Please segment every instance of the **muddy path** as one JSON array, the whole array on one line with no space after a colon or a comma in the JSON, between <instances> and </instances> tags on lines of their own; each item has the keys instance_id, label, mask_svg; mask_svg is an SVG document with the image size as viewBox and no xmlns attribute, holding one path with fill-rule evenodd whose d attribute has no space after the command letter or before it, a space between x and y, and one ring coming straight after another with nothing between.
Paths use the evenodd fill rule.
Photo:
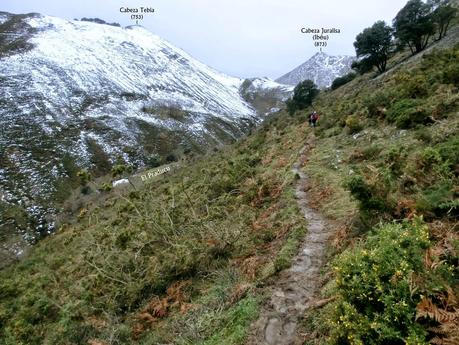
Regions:
<instances>
[{"instance_id":1,"label":"muddy path","mask_svg":"<svg viewBox=\"0 0 459 345\"><path fill-rule=\"evenodd\" d=\"M261 309L259 319L253 324L248 338L247 345L285 345L302 344L301 338L297 333L299 319L307 309L317 305L319 292L322 282L320 271L325 263L325 252L327 243L333 232L331 227L327 227L325 219L319 213L309 206L309 201L307 192L308 184L307 176L300 169L307 159L306 154L309 144L300 151L299 160L293 165L292 170L298 177L296 188L296 198L301 211L307 222L307 233L300 251L294 259L291 267L279 273L274 284L268 288L267 295L270 296Z\"/></svg>"}]
</instances>

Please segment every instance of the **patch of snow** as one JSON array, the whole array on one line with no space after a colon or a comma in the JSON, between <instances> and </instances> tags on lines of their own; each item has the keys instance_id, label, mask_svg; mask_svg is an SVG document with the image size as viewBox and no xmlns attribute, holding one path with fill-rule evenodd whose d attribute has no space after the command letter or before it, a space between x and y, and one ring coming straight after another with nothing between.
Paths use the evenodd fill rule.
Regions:
<instances>
[{"instance_id":1,"label":"patch of snow","mask_svg":"<svg viewBox=\"0 0 459 345\"><path fill-rule=\"evenodd\" d=\"M294 87L290 85L287 85L276 82L269 78L255 78L251 80L252 82L253 87L254 87L258 89L280 89L286 91L293 91Z\"/></svg>"},{"instance_id":2,"label":"patch of snow","mask_svg":"<svg viewBox=\"0 0 459 345\"><path fill-rule=\"evenodd\" d=\"M129 180L126 178L118 180L112 182L113 187L121 186L122 185L129 184Z\"/></svg>"},{"instance_id":3,"label":"patch of snow","mask_svg":"<svg viewBox=\"0 0 459 345\"><path fill-rule=\"evenodd\" d=\"M0 24L2 24L8 20L8 15L4 14L0 14Z\"/></svg>"},{"instance_id":4,"label":"patch of snow","mask_svg":"<svg viewBox=\"0 0 459 345\"><path fill-rule=\"evenodd\" d=\"M216 115L232 117L254 116L253 110L242 99L238 91L242 80L224 75L194 59L188 54L141 27L122 28L88 22L70 21L48 16L28 19L29 25L36 28L54 28L42 31L31 40L37 47L22 58L22 63L35 65L33 75L34 87L39 93L48 95L56 105L62 103L63 93L70 95L73 88L97 92L110 88L115 92L134 92L147 95L158 101L173 101L180 104L183 110L196 111L205 109ZM53 83L49 83L50 68L54 73L61 72L62 77L54 78Z\"/></svg>"}]
</instances>

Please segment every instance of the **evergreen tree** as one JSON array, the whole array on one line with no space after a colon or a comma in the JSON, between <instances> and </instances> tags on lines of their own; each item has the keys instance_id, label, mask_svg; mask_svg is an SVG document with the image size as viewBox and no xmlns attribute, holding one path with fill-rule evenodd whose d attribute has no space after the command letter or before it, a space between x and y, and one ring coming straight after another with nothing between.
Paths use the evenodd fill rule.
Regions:
<instances>
[{"instance_id":1,"label":"evergreen tree","mask_svg":"<svg viewBox=\"0 0 459 345\"><path fill-rule=\"evenodd\" d=\"M295 111L304 109L311 105L314 98L318 95L319 91L317 87L313 81L309 80L304 81L299 83L294 89L294 93L292 97L287 101L287 109L290 114L293 115Z\"/></svg>"},{"instance_id":2,"label":"evergreen tree","mask_svg":"<svg viewBox=\"0 0 459 345\"><path fill-rule=\"evenodd\" d=\"M446 34L451 21L457 14L457 8L453 7L451 0L429 0L429 4L432 8L433 12L432 13L433 21L436 27L436 30L438 34L437 40L442 39Z\"/></svg>"},{"instance_id":3,"label":"evergreen tree","mask_svg":"<svg viewBox=\"0 0 459 345\"><path fill-rule=\"evenodd\" d=\"M356 41L353 43L356 50L357 57L363 57L364 62L360 62L360 64L374 66L376 66L379 72L381 73L385 71L389 54L392 46L392 28L387 25L384 21L377 21L371 28L367 28L356 37Z\"/></svg>"},{"instance_id":4,"label":"evergreen tree","mask_svg":"<svg viewBox=\"0 0 459 345\"><path fill-rule=\"evenodd\" d=\"M369 59L360 59L362 60L358 60L354 61L351 65L351 68L356 71L360 74L362 75L372 70L374 66L373 65Z\"/></svg>"},{"instance_id":5,"label":"evergreen tree","mask_svg":"<svg viewBox=\"0 0 459 345\"><path fill-rule=\"evenodd\" d=\"M428 43L430 37L434 34L435 30L431 5L427 4L420 0L410 0L398 13L394 19L393 24L395 31L394 35L398 38L399 42L402 46L408 45L413 55L425 49Z\"/></svg>"}]
</instances>

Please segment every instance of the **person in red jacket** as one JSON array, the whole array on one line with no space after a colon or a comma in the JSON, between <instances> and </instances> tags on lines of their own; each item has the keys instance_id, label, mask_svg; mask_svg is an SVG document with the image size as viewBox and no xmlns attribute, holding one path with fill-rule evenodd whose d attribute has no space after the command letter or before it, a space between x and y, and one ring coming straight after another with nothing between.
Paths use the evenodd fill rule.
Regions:
<instances>
[{"instance_id":1,"label":"person in red jacket","mask_svg":"<svg viewBox=\"0 0 459 345\"><path fill-rule=\"evenodd\" d=\"M309 122L311 127L316 127L318 119L319 119L319 116L316 111L314 111L310 114L309 118Z\"/></svg>"}]
</instances>

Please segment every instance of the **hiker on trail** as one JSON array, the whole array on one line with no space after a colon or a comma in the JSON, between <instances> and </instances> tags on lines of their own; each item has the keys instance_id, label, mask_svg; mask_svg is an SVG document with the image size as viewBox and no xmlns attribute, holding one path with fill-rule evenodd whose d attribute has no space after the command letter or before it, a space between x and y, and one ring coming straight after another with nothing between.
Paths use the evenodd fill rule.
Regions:
<instances>
[{"instance_id":1,"label":"hiker on trail","mask_svg":"<svg viewBox=\"0 0 459 345\"><path fill-rule=\"evenodd\" d=\"M316 124L319 118L319 116L316 111L313 111L309 116L309 122L311 127L316 127Z\"/></svg>"}]
</instances>

